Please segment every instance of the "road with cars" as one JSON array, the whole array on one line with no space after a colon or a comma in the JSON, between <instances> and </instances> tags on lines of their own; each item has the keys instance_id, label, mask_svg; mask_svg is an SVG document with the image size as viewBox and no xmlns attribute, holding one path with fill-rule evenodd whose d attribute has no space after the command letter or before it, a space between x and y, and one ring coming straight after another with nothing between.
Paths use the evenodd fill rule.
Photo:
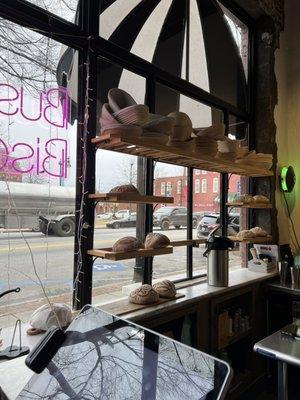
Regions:
<instances>
[{"instance_id":1,"label":"road with cars","mask_svg":"<svg viewBox=\"0 0 300 400\"><path fill-rule=\"evenodd\" d=\"M18 286L22 289L20 293L11 297L10 303L28 301L44 297L39 282L40 278L49 296L55 296L67 293L71 294L73 282L73 261L74 237L64 237L46 236L40 233L26 232L22 235L18 233L9 233L1 232L0 237L0 292L10 287ZM135 259L116 262L98 259L94 261L93 272L93 285L102 296L110 296L113 291L116 296L120 294L123 286L132 283L135 263ZM186 247L177 247L172 254L154 257L154 278L173 275L182 276L186 270ZM109 229L104 227L95 230L94 247L110 247L118 239L125 236L135 236L135 228ZM204 244L195 249L193 253L194 266L196 273L205 272L206 260L203 256ZM186 229L162 231L157 227L156 231L164 233L172 240L186 239ZM239 256L236 252L232 256L239 264ZM196 229L193 235L196 239Z\"/></svg>"}]
</instances>

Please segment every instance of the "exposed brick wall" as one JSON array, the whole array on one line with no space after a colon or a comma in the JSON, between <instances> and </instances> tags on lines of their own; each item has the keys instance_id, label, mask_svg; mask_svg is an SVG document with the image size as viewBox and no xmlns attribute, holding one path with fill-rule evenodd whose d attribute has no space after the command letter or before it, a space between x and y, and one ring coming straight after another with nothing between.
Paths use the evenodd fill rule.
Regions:
<instances>
[{"instance_id":1,"label":"exposed brick wall","mask_svg":"<svg viewBox=\"0 0 300 400\"><path fill-rule=\"evenodd\" d=\"M193 181L194 185L193 190L193 205L194 211L210 211L217 212L219 209L219 199L220 177L218 173L208 171L204 174L200 170L200 174L196 174L196 171L194 171ZM154 188L154 194L159 196L165 194L174 197L174 206L186 206L187 193L186 186L186 176L174 176L172 177L160 177L155 179ZM240 190L239 176L232 175L229 182L229 195L233 196L239 192ZM213 182L217 179L218 181L218 191L214 193ZM202 193L202 182L205 178L206 182L206 192ZM182 188L181 193L178 189L178 182L181 182ZM162 184L165 189L164 193L161 192ZM166 186L169 182L169 188ZM197 181L199 181L199 185L198 187Z\"/></svg>"}]
</instances>

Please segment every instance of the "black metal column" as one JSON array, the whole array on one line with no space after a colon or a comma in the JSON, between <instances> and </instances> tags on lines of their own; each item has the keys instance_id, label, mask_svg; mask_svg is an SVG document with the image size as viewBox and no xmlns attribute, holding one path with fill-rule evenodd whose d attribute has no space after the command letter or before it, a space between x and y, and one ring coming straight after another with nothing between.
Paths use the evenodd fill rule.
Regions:
<instances>
[{"instance_id":1,"label":"black metal column","mask_svg":"<svg viewBox=\"0 0 300 400\"><path fill-rule=\"evenodd\" d=\"M227 208L226 204L228 200L228 173L221 173L220 186L220 212L221 232L222 236L227 236L228 220L227 212ZM229 114L227 110L224 111L224 116L223 118L225 126L225 133L226 137L228 135L229 127Z\"/></svg>"},{"instance_id":2,"label":"black metal column","mask_svg":"<svg viewBox=\"0 0 300 400\"><path fill-rule=\"evenodd\" d=\"M79 54L78 77L78 117L77 140L77 158L76 181L76 211L75 216L76 220L75 235L74 268L74 279L73 308L78 309L92 302L92 277L93 257L87 254L88 250L93 248L94 214L94 203L89 199L88 194L95 192L95 150L91 143L91 139L95 136L97 125L96 121L97 117L97 57L96 53L92 51L93 39L99 35L99 0L81 0L79 6L79 22L83 29L90 34L85 47Z\"/></svg>"},{"instance_id":3,"label":"black metal column","mask_svg":"<svg viewBox=\"0 0 300 400\"><path fill-rule=\"evenodd\" d=\"M193 168L188 168L187 179L187 238L188 240L193 239ZM188 279L192 279L193 275L193 246L188 244L187 249L187 277Z\"/></svg>"},{"instance_id":4,"label":"black metal column","mask_svg":"<svg viewBox=\"0 0 300 400\"><path fill-rule=\"evenodd\" d=\"M145 99L151 113L155 113L156 103L156 86L155 77L153 76L148 78L146 82L146 94ZM146 175L145 183L146 187L145 194L148 195L153 195L154 168L154 164L153 159L147 158L145 161L145 177ZM153 261L153 257L148 257L144 259L144 266L143 283L152 284ZM150 204L145 204L145 236L153 230L153 206Z\"/></svg>"}]
</instances>

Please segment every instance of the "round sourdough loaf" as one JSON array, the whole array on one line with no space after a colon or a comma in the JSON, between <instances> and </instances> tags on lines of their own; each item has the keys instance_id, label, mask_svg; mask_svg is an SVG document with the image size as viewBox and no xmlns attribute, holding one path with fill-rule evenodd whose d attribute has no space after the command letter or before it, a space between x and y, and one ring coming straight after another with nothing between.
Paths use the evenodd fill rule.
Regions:
<instances>
[{"instance_id":1,"label":"round sourdough loaf","mask_svg":"<svg viewBox=\"0 0 300 400\"><path fill-rule=\"evenodd\" d=\"M251 232L253 232L256 238L257 237L266 237L268 235L266 231L260 227L255 227L251 229Z\"/></svg>"},{"instance_id":2,"label":"round sourdough loaf","mask_svg":"<svg viewBox=\"0 0 300 400\"><path fill-rule=\"evenodd\" d=\"M129 185L123 185L117 186L113 188L109 191L110 194L121 193L132 193L139 194L139 192L135 186L131 184L127 184Z\"/></svg>"},{"instance_id":3,"label":"round sourdough loaf","mask_svg":"<svg viewBox=\"0 0 300 400\"><path fill-rule=\"evenodd\" d=\"M176 295L176 289L174 283L168 280L164 280L162 281L157 283L153 285L153 289L158 293L160 297L165 298L174 298Z\"/></svg>"},{"instance_id":4,"label":"round sourdough loaf","mask_svg":"<svg viewBox=\"0 0 300 400\"><path fill-rule=\"evenodd\" d=\"M262 195L256 195L252 197L254 198L253 199L255 203L261 203L266 204L264 203L269 203L269 199L266 196Z\"/></svg>"},{"instance_id":5,"label":"round sourdough loaf","mask_svg":"<svg viewBox=\"0 0 300 400\"><path fill-rule=\"evenodd\" d=\"M254 238L255 236L254 232L253 232L250 230L244 230L240 231L237 235L237 237L242 238L240 239Z\"/></svg>"},{"instance_id":6,"label":"round sourdough loaf","mask_svg":"<svg viewBox=\"0 0 300 400\"><path fill-rule=\"evenodd\" d=\"M143 248L143 244L137 238L129 236L119 239L113 246L112 249L113 252L123 252L132 251L141 248Z\"/></svg>"},{"instance_id":7,"label":"round sourdough loaf","mask_svg":"<svg viewBox=\"0 0 300 400\"><path fill-rule=\"evenodd\" d=\"M254 200L253 196L252 196L248 194L246 194L242 195L238 196L238 197L236 201L239 202L246 204L252 203Z\"/></svg>"},{"instance_id":8,"label":"round sourdough loaf","mask_svg":"<svg viewBox=\"0 0 300 400\"><path fill-rule=\"evenodd\" d=\"M170 242L169 238L165 235L158 233L149 233L146 237L144 245L145 247L145 249L156 249L165 247L169 245L171 243Z\"/></svg>"},{"instance_id":9,"label":"round sourdough loaf","mask_svg":"<svg viewBox=\"0 0 300 400\"><path fill-rule=\"evenodd\" d=\"M136 289L130 293L129 298L129 302L136 304L152 304L158 302L159 298L159 296L157 292L153 289L151 285L145 284L142 285L142 286Z\"/></svg>"}]
</instances>

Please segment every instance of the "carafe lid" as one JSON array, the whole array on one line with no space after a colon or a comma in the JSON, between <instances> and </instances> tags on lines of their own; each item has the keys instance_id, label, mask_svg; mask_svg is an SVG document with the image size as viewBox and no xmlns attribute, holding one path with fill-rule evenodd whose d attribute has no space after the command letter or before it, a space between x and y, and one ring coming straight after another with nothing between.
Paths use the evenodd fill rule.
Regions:
<instances>
[{"instance_id":1,"label":"carafe lid","mask_svg":"<svg viewBox=\"0 0 300 400\"><path fill-rule=\"evenodd\" d=\"M233 249L234 247L234 242L227 237L223 236L217 236L211 235L207 241L206 243L208 252L211 250L224 250Z\"/></svg>"}]
</instances>

